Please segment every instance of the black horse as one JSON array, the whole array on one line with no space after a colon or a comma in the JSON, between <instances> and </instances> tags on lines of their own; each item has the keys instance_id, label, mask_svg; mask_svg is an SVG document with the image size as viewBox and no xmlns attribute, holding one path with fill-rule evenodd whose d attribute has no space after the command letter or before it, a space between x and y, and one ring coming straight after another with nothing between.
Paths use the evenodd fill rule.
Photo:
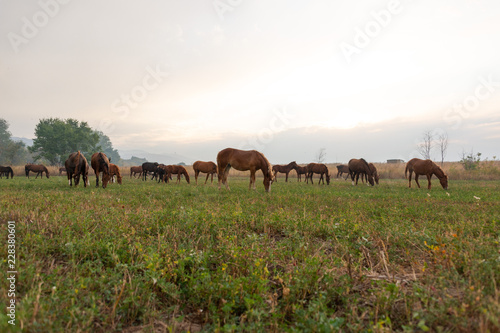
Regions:
<instances>
[{"instance_id":1,"label":"black horse","mask_svg":"<svg viewBox=\"0 0 500 333\"><path fill-rule=\"evenodd\" d=\"M156 162L146 162L142 164L142 171L143 171L142 175L142 179L145 181L147 178L148 171L153 173L153 175L152 179L157 177L158 170L159 164Z\"/></svg>"},{"instance_id":2,"label":"black horse","mask_svg":"<svg viewBox=\"0 0 500 333\"><path fill-rule=\"evenodd\" d=\"M0 177L1 179L3 175L7 175L6 176L8 180L9 176L9 174L12 179L14 174L13 171L13 170L10 166L4 167L6 166L0 166Z\"/></svg>"}]
</instances>

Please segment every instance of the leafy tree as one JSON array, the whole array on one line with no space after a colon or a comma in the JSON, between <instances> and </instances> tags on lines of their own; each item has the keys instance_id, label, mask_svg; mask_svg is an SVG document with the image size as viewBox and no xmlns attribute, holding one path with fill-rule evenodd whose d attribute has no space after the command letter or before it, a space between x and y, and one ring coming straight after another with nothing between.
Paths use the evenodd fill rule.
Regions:
<instances>
[{"instance_id":1,"label":"leafy tree","mask_svg":"<svg viewBox=\"0 0 500 333\"><path fill-rule=\"evenodd\" d=\"M88 159L92 153L100 150L100 146L98 145L99 137L98 133L90 128L86 122L80 122L74 119L68 119L62 120L58 118L49 118L47 119L41 119L35 128L35 138L33 144L29 149L31 152L36 153L35 161L44 158L52 165L62 164L70 153L80 150Z\"/></svg>"},{"instance_id":2,"label":"leafy tree","mask_svg":"<svg viewBox=\"0 0 500 333\"><path fill-rule=\"evenodd\" d=\"M20 164L24 163L29 159L29 155L23 142L16 142L12 140L11 135L8 129L9 125L5 119L0 119L0 164Z\"/></svg>"},{"instance_id":3,"label":"leafy tree","mask_svg":"<svg viewBox=\"0 0 500 333\"><path fill-rule=\"evenodd\" d=\"M104 132L98 131L97 132L98 136L99 134L99 140L98 144L101 148L101 151L105 153L112 163L117 164L121 159L121 158L117 150L113 148L112 144L108 136L103 133Z\"/></svg>"}]
</instances>

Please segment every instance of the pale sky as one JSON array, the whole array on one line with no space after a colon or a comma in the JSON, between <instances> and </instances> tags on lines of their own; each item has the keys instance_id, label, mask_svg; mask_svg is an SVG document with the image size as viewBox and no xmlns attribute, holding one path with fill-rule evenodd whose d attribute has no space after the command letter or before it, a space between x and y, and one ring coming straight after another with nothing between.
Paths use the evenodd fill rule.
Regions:
<instances>
[{"instance_id":1,"label":"pale sky","mask_svg":"<svg viewBox=\"0 0 500 333\"><path fill-rule=\"evenodd\" d=\"M0 0L0 117L8 120L13 136L34 138L34 128L41 117L75 118L103 131L119 151L143 150L151 153L184 155L191 162L198 159L213 160L220 149L231 147L262 150L272 163L311 162L321 147L326 149L326 162L345 162L354 157L363 157L372 161L384 161L390 158L408 159L419 156L415 149L424 131L447 132L450 142L446 160L458 160L464 150L482 152L484 157L500 156L500 2L492 0L310 1L277 0L105 1L50 0L28 1ZM436 150L432 158L440 159Z\"/></svg>"}]
</instances>

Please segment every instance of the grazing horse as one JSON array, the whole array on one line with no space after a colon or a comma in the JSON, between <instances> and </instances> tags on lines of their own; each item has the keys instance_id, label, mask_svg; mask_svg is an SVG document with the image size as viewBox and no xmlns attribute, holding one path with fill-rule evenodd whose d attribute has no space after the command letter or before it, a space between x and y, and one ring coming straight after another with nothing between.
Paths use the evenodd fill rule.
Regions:
<instances>
[{"instance_id":1,"label":"grazing horse","mask_svg":"<svg viewBox=\"0 0 500 333\"><path fill-rule=\"evenodd\" d=\"M369 163L369 166L373 176L376 184L378 185L379 183L379 174L374 164L373 163ZM365 180L367 181L368 176L365 173Z\"/></svg>"},{"instance_id":2,"label":"grazing horse","mask_svg":"<svg viewBox=\"0 0 500 333\"><path fill-rule=\"evenodd\" d=\"M291 162L287 165L274 165L272 168L274 175L275 181L277 181L277 176L276 178L277 173L285 173L286 175L286 183L288 180L288 176L290 171L293 170L297 170L298 165L297 164L294 160L293 162Z\"/></svg>"},{"instance_id":3,"label":"grazing horse","mask_svg":"<svg viewBox=\"0 0 500 333\"><path fill-rule=\"evenodd\" d=\"M133 166L131 167L130 168L130 178L131 178L133 174L134 177L135 178L137 174L142 175L142 166Z\"/></svg>"},{"instance_id":4,"label":"grazing horse","mask_svg":"<svg viewBox=\"0 0 500 333\"><path fill-rule=\"evenodd\" d=\"M61 176L62 172L66 172L66 168L62 167L60 167L59 170L59 176Z\"/></svg>"},{"instance_id":5,"label":"grazing horse","mask_svg":"<svg viewBox=\"0 0 500 333\"><path fill-rule=\"evenodd\" d=\"M114 177L116 176L118 184L122 185L122 178L119 167L117 165L110 163L109 164L109 173L113 184L114 182Z\"/></svg>"},{"instance_id":6,"label":"grazing horse","mask_svg":"<svg viewBox=\"0 0 500 333\"><path fill-rule=\"evenodd\" d=\"M357 185L359 178L360 174L366 174L368 178L368 182L369 182L371 186L374 186L374 181L372 172L367 162L363 158L359 159L351 159L348 164L350 172L352 183L355 186L354 179L356 176L356 185Z\"/></svg>"},{"instance_id":7,"label":"grazing horse","mask_svg":"<svg viewBox=\"0 0 500 333\"><path fill-rule=\"evenodd\" d=\"M47 168L43 165L39 164L41 165L26 164L25 166L25 170L26 176L27 177L29 178L29 174L30 170L32 172L37 173L35 179L40 175L42 179L43 177L43 173L45 172L46 177L49 178L49 172Z\"/></svg>"},{"instance_id":8,"label":"grazing horse","mask_svg":"<svg viewBox=\"0 0 500 333\"><path fill-rule=\"evenodd\" d=\"M323 185L325 181L323 177L325 176L327 184L328 186L330 181L330 177L327 166L325 164L313 163L308 163L307 168L308 172L306 177L306 181L307 183L309 178L311 180L311 184L313 184L313 178L312 178L314 173L319 174L320 174L320 178L318 183L321 183L322 180Z\"/></svg>"},{"instance_id":9,"label":"grazing horse","mask_svg":"<svg viewBox=\"0 0 500 333\"><path fill-rule=\"evenodd\" d=\"M142 164L142 178L144 182L147 178L148 171L153 173L153 177L150 179L152 179L156 177L158 172L158 168L159 164L156 162L146 162Z\"/></svg>"},{"instance_id":10,"label":"grazing horse","mask_svg":"<svg viewBox=\"0 0 500 333\"><path fill-rule=\"evenodd\" d=\"M197 186L197 182L198 176L200 172L205 173L207 173L205 184L207 183L209 175L210 177L211 175L211 183L213 183L213 175L218 173L217 172L217 165L213 162L210 161L208 162L201 161L197 161L193 163L193 169L195 173L195 178L196 184Z\"/></svg>"},{"instance_id":11,"label":"grazing horse","mask_svg":"<svg viewBox=\"0 0 500 333\"><path fill-rule=\"evenodd\" d=\"M350 174L349 167L346 165L339 165L337 166L336 166L338 171L336 176L338 179L338 177L343 175L343 173L346 173L347 175L345 179L346 181Z\"/></svg>"},{"instance_id":12,"label":"grazing horse","mask_svg":"<svg viewBox=\"0 0 500 333\"><path fill-rule=\"evenodd\" d=\"M105 188L110 179L110 163L105 153L100 152L98 153L94 153L91 157L91 166L93 169L96 176L96 187L99 187L99 175L102 171L102 187Z\"/></svg>"},{"instance_id":13,"label":"grazing horse","mask_svg":"<svg viewBox=\"0 0 500 333\"><path fill-rule=\"evenodd\" d=\"M87 161L84 155L79 151L70 154L68 158L65 162L65 167L67 171L68 182L71 187L73 178L76 187L79 183L81 175L82 176L85 188L89 184L88 177L88 172L89 166Z\"/></svg>"},{"instance_id":14,"label":"grazing horse","mask_svg":"<svg viewBox=\"0 0 500 333\"><path fill-rule=\"evenodd\" d=\"M12 179L14 175L13 170L10 166L4 167L6 166L0 166L0 179L5 174L8 180L10 174L11 179Z\"/></svg>"},{"instance_id":15,"label":"grazing horse","mask_svg":"<svg viewBox=\"0 0 500 333\"><path fill-rule=\"evenodd\" d=\"M304 174L307 182L307 172L308 174L307 166L301 167L303 166L298 166L296 169L297 174L297 178L301 183L301 176Z\"/></svg>"},{"instance_id":16,"label":"grazing horse","mask_svg":"<svg viewBox=\"0 0 500 333\"><path fill-rule=\"evenodd\" d=\"M425 160L415 158L408 161L405 170L405 178L407 178L407 174L409 171L409 188L411 188L411 183L412 173L415 172L415 181L420 189L420 186L418 180L418 175L426 175L428 182L428 189L431 190L431 179L432 175L436 175L439 180L442 187L446 190L448 189L448 177L440 167L429 159Z\"/></svg>"},{"instance_id":17,"label":"grazing horse","mask_svg":"<svg viewBox=\"0 0 500 333\"><path fill-rule=\"evenodd\" d=\"M167 177L170 177L171 180L171 174L177 175L177 179L176 183L180 183L181 175L185 175L184 176L188 184L190 183L190 178L188 173L185 167L181 165L169 165L167 168ZM168 167L172 167L170 168L168 168Z\"/></svg>"},{"instance_id":18,"label":"grazing horse","mask_svg":"<svg viewBox=\"0 0 500 333\"><path fill-rule=\"evenodd\" d=\"M266 192L270 192L272 182L274 177L273 178L272 166L264 155L258 151L252 150L248 151L231 148L227 148L220 151L217 156L218 176L218 185L220 190L221 183L225 184L226 189L230 190L227 181L228 174L231 167L232 167L240 171L250 171L250 178L249 189L251 189L253 184L253 189L255 189L255 174L257 170L261 170L264 176L264 184Z\"/></svg>"}]
</instances>

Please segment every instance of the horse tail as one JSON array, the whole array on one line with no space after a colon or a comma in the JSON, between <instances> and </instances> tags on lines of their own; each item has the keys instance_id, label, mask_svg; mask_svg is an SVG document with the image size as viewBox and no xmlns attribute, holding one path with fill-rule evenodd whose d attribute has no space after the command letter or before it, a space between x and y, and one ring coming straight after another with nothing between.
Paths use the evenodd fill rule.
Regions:
<instances>
[{"instance_id":1,"label":"horse tail","mask_svg":"<svg viewBox=\"0 0 500 333\"><path fill-rule=\"evenodd\" d=\"M8 167L8 173L10 173L11 179L12 179L14 175L13 170L11 167Z\"/></svg>"}]
</instances>

